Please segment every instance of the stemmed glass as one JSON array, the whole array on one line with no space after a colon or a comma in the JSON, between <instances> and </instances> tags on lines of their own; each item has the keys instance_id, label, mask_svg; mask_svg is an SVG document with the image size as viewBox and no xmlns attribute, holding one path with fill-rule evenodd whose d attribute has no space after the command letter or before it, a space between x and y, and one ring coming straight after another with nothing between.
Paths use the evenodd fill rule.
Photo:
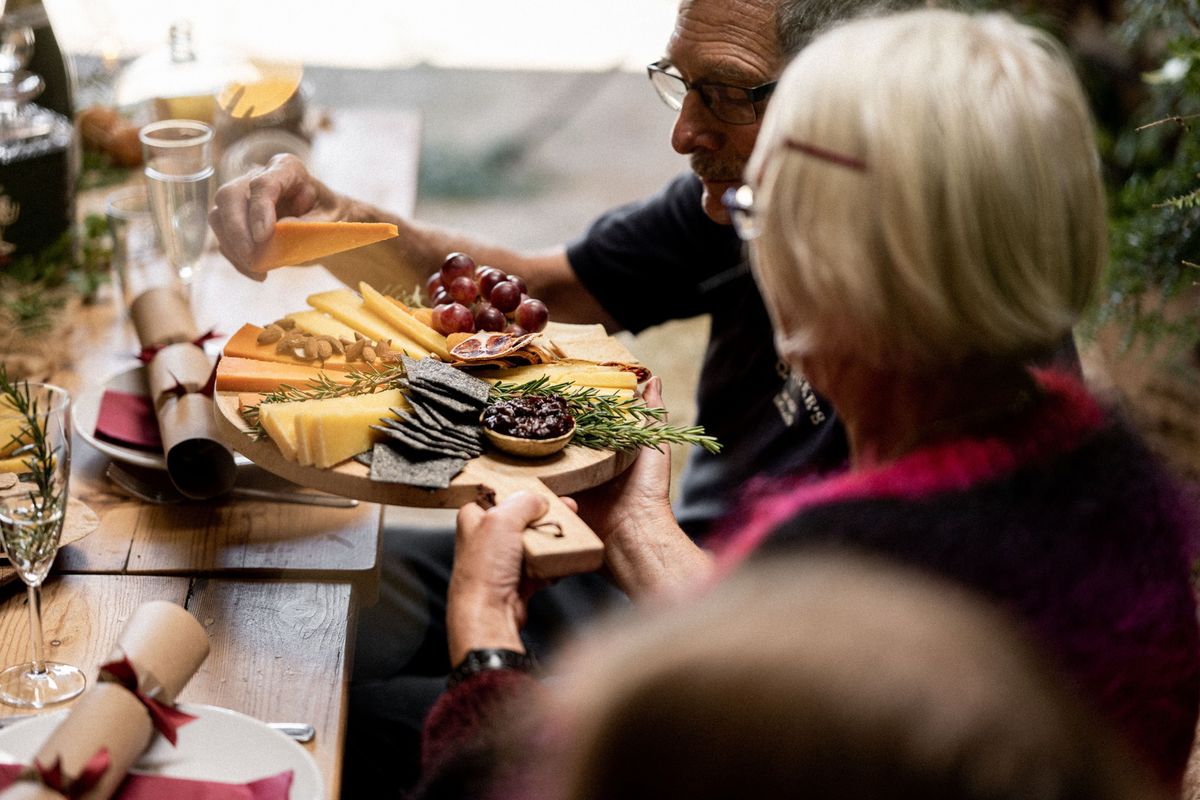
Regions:
<instances>
[{"instance_id":1,"label":"stemmed glass","mask_svg":"<svg viewBox=\"0 0 1200 800\"><path fill-rule=\"evenodd\" d=\"M144 126L139 133L145 163L144 174L159 237L168 259L175 268L185 289L191 284L204 249L208 230L207 214L213 200L214 169L212 157L213 129L205 123L193 120L165 120Z\"/></svg>"},{"instance_id":2,"label":"stemmed glass","mask_svg":"<svg viewBox=\"0 0 1200 800\"><path fill-rule=\"evenodd\" d=\"M83 692L87 679L77 667L45 660L41 613L41 586L56 556L66 512L70 469L70 397L64 389L48 384L9 382L1 372L0 379L7 390L0 397L0 452L8 453L3 459L19 462L15 469L23 481L0 496L0 537L9 562L27 586L33 655L32 660L0 671L0 703L35 709L70 699Z\"/></svg>"}]
</instances>

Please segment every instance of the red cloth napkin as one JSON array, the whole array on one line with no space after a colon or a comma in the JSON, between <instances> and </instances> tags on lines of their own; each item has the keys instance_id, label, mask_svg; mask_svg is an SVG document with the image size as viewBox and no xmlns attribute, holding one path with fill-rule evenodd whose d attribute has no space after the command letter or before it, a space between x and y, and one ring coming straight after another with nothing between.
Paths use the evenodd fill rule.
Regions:
<instances>
[{"instance_id":1,"label":"red cloth napkin","mask_svg":"<svg viewBox=\"0 0 1200 800\"><path fill-rule=\"evenodd\" d=\"M115 796L119 800L162 800L167 797L173 800L288 800L294 773L290 770L248 783L239 784L166 777L162 776L130 773ZM0 791L8 787L23 769L23 765L9 764L0 764Z\"/></svg>"},{"instance_id":2,"label":"red cloth napkin","mask_svg":"<svg viewBox=\"0 0 1200 800\"><path fill-rule=\"evenodd\" d=\"M114 444L135 449L162 453L162 444L157 419L150 398L145 395L106 389L102 397L97 419L95 433L96 438Z\"/></svg>"}]
</instances>

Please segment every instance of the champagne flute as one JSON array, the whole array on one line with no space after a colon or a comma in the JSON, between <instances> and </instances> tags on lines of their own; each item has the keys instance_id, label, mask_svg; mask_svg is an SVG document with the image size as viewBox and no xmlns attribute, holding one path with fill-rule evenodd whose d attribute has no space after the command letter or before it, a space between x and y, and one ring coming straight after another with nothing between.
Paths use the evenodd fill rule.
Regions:
<instances>
[{"instance_id":1,"label":"champagne flute","mask_svg":"<svg viewBox=\"0 0 1200 800\"><path fill-rule=\"evenodd\" d=\"M193 120L163 120L143 127L139 134L145 163L144 174L157 229L164 250L170 263L174 266L184 287L190 286L203 253L208 231L207 215L213 199L214 171L212 156L213 129L205 123Z\"/></svg>"},{"instance_id":2,"label":"champagne flute","mask_svg":"<svg viewBox=\"0 0 1200 800\"><path fill-rule=\"evenodd\" d=\"M73 698L83 691L87 678L74 666L45 660L41 612L41 586L56 556L66 512L70 467L70 397L64 389L48 384L17 382L11 385L1 371L0 381L7 390L0 398L0 445L5 459L20 463L15 468L22 482L0 496L0 538L10 563L27 587L32 643L32 661L12 666L0 672L0 703L36 709Z\"/></svg>"}]
</instances>

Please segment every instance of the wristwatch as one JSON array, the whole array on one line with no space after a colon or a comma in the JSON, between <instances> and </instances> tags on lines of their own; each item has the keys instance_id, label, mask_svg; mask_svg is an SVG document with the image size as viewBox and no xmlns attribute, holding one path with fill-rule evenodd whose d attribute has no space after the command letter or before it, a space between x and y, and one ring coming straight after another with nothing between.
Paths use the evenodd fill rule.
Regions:
<instances>
[{"instance_id":1,"label":"wristwatch","mask_svg":"<svg viewBox=\"0 0 1200 800\"><path fill-rule=\"evenodd\" d=\"M512 670L524 672L534 671L535 665L533 657L527 653L523 653L508 649L495 648L471 649L450 674L447 681L447 688L453 687L474 675L482 672L494 670Z\"/></svg>"}]
</instances>

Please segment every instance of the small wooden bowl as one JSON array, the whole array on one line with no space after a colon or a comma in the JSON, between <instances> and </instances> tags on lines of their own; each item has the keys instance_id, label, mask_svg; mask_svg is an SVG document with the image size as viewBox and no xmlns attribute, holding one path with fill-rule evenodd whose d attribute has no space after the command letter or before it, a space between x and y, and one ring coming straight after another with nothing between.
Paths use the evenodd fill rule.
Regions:
<instances>
[{"instance_id":1,"label":"small wooden bowl","mask_svg":"<svg viewBox=\"0 0 1200 800\"><path fill-rule=\"evenodd\" d=\"M507 454L527 458L539 458L549 456L562 450L569 442L575 432L575 424L573 419L571 427L567 433L548 439L535 439L511 436L497 432L485 426L481 426L486 436L493 446Z\"/></svg>"}]
</instances>

